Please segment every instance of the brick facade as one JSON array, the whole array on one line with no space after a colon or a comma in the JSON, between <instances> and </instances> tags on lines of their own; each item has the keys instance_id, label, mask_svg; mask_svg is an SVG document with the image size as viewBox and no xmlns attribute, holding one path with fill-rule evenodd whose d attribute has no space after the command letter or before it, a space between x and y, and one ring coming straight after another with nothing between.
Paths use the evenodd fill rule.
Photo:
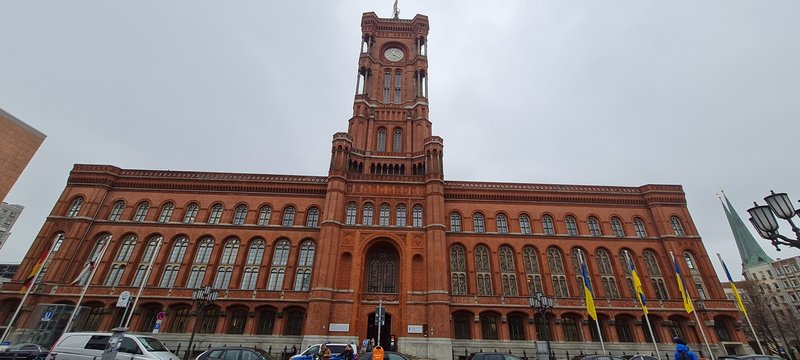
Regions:
<instances>
[{"instance_id":1,"label":"brick facade","mask_svg":"<svg viewBox=\"0 0 800 360\"><path fill-rule=\"evenodd\" d=\"M45 138L46 136L8 113L0 109L0 153L0 201L4 200L7 195Z\"/></svg>"},{"instance_id":2,"label":"brick facade","mask_svg":"<svg viewBox=\"0 0 800 360\"><path fill-rule=\"evenodd\" d=\"M552 296L561 292L549 321L555 349L592 352L601 347L593 340L571 251L579 248L586 257L606 346L616 353L653 350L641 321L642 313L627 285L623 249L629 253L642 276L655 334L665 352L675 331L694 344L701 342L700 326L716 349L740 346L742 338L734 304L726 299L678 185L648 185L632 187L469 182L444 180L442 138L432 135L428 117L426 40L429 20L420 14L411 19L382 19L369 12L362 17L363 47L359 62L359 84L347 132L334 134L328 177L307 176L131 170L104 165L75 165L65 188L16 275L0 297L0 321L21 298L15 292L37 259L57 238L62 240L31 303L74 303L82 288L71 285L103 236L113 236L82 305L96 309L78 328L107 329L115 326L121 311L113 307L120 291L136 292L137 269L145 263L149 242L164 239L130 327L135 331L149 331L156 312L166 310L162 338L184 343L194 323L190 283L220 285L221 294L198 338L202 344L287 345L332 340L355 342L374 334L373 318L376 305L383 304L390 318L381 333L396 336L400 350L420 357L441 359L481 348L531 352L531 340L542 340L527 300L541 280L541 291ZM678 256L701 319L700 325L683 311L669 253ZM177 265L174 285L167 280ZM184 254L179 250L183 240L188 240ZM213 246L207 258L206 238ZM689 254L691 263L683 262L683 254Z\"/></svg>"}]
</instances>

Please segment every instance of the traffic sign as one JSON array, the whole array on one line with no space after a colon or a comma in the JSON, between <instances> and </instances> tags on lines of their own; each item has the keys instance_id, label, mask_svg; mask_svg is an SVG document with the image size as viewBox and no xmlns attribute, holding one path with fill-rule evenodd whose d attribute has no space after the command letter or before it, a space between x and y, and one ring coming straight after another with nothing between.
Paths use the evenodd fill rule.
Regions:
<instances>
[{"instance_id":1,"label":"traffic sign","mask_svg":"<svg viewBox=\"0 0 800 360\"><path fill-rule=\"evenodd\" d=\"M166 312L162 311L157 314L157 320L163 320L165 317L165 313Z\"/></svg>"},{"instance_id":2,"label":"traffic sign","mask_svg":"<svg viewBox=\"0 0 800 360\"><path fill-rule=\"evenodd\" d=\"M128 291L123 291L119 296L116 305L116 307L122 308L126 308L131 297L131 293Z\"/></svg>"},{"instance_id":3,"label":"traffic sign","mask_svg":"<svg viewBox=\"0 0 800 360\"><path fill-rule=\"evenodd\" d=\"M47 310L47 311L43 313L43 317L42 317L41 321L51 321L52 319L54 314L52 310Z\"/></svg>"}]
</instances>

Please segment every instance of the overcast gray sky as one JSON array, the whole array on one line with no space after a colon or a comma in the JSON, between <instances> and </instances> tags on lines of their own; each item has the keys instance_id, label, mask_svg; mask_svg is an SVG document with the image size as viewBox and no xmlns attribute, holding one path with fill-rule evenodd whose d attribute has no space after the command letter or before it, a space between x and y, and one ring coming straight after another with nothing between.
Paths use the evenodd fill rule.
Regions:
<instances>
[{"instance_id":1,"label":"overcast gray sky","mask_svg":"<svg viewBox=\"0 0 800 360\"><path fill-rule=\"evenodd\" d=\"M613 185L682 184L687 195L689 208L715 266L720 267L713 254L721 252L734 273L740 273L739 257L716 193L723 187L740 214L774 188L800 200L800 169L797 165L800 100L800 1L745 1L528 1L400 1L401 17L422 13L430 17L429 53L431 118L435 134L445 139L445 178L452 180ZM370 10L389 18L393 1L54 1L0 1L0 107L49 135L5 201L26 206L8 243L0 251L0 262L20 262L63 188L74 163L110 164L124 168L315 175L327 175L332 133L346 131L355 89L361 14ZM800 254L795 248L776 252L760 241L770 255L783 258Z\"/></svg>"}]
</instances>

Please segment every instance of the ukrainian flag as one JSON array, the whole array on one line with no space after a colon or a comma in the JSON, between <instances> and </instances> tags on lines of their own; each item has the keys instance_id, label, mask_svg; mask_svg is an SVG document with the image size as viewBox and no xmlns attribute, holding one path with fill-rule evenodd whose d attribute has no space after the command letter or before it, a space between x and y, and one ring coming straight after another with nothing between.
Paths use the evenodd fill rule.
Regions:
<instances>
[{"instance_id":1,"label":"ukrainian flag","mask_svg":"<svg viewBox=\"0 0 800 360\"><path fill-rule=\"evenodd\" d=\"M633 284L644 313L646 316L648 313L648 308L647 310L646 300L641 282L638 276L634 265L632 259L628 259L630 260L630 268Z\"/></svg>"},{"instance_id":2,"label":"ukrainian flag","mask_svg":"<svg viewBox=\"0 0 800 360\"><path fill-rule=\"evenodd\" d=\"M734 283L726 265L720 256L720 260L722 264L723 268L731 286L731 288L739 309L744 315L748 315L747 314L746 310L739 293Z\"/></svg>"},{"instance_id":3,"label":"ukrainian flag","mask_svg":"<svg viewBox=\"0 0 800 360\"><path fill-rule=\"evenodd\" d=\"M591 285L586 266L584 262L582 262L582 267L583 285L585 294L585 298L587 310L592 319L597 320L597 315L595 307L593 298Z\"/></svg>"},{"instance_id":4,"label":"ukrainian flag","mask_svg":"<svg viewBox=\"0 0 800 360\"><path fill-rule=\"evenodd\" d=\"M673 257L674 266L676 273L677 284L680 292L682 296L684 306L687 313L690 313L694 311L693 305L689 296L686 289L684 281L683 281L679 266L678 267L677 259Z\"/></svg>"}]
</instances>

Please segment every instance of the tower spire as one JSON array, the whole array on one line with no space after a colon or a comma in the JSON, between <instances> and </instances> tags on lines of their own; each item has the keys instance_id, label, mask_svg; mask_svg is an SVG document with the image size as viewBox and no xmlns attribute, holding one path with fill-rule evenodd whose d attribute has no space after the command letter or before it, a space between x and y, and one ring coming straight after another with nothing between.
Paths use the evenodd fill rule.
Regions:
<instances>
[{"instance_id":1,"label":"tower spire","mask_svg":"<svg viewBox=\"0 0 800 360\"><path fill-rule=\"evenodd\" d=\"M757 242L736 212L726 195L722 192L720 199L727 218L736 242L737 246L742 262L743 271L749 267L770 263L774 261L766 254L761 246Z\"/></svg>"}]
</instances>

